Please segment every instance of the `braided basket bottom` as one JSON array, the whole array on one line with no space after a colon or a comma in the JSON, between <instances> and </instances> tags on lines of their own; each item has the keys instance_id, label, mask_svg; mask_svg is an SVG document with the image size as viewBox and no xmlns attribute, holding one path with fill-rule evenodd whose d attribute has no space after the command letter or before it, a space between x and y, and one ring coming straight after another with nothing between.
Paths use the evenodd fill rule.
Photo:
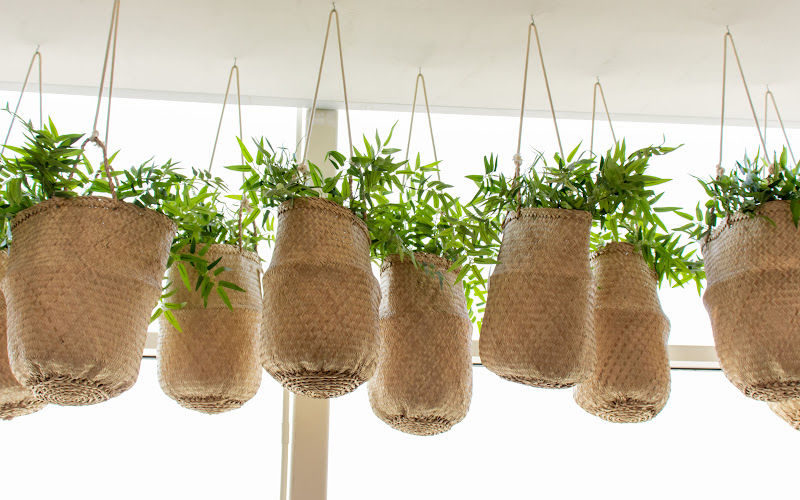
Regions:
<instances>
[{"instance_id":1,"label":"braided basket bottom","mask_svg":"<svg viewBox=\"0 0 800 500\"><path fill-rule=\"evenodd\" d=\"M242 407L245 401L221 397L207 396L209 397L190 397L174 398L179 405L185 408L208 414L219 414Z\"/></svg>"},{"instance_id":2,"label":"braided basket bottom","mask_svg":"<svg viewBox=\"0 0 800 500\"><path fill-rule=\"evenodd\" d=\"M40 410L47 405L47 402L34 397L28 397L17 401L0 404L0 420L10 420L14 418L34 413Z\"/></svg>"},{"instance_id":3,"label":"braided basket bottom","mask_svg":"<svg viewBox=\"0 0 800 500\"><path fill-rule=\"evenodd\" d=\"M36 382L30 387L34 394L46 402L66 406L82 406L100 403L112 398L124 392L127 388L120 388L112 391L108 386L97 381L85 379L78 379L63 375L61 376L48 376Z\"/></svg>"},{"instance_id":4,"label":"braided basket bottom","mask_svg":"<svg viewBox=\"0 0 800 500\"><path fill-rule=\"evenodd\" d=\"M550 388L557 389L573 387L580 381L578 379L561 381L531 377L520 376L496 373L502 378L517 383L539 388Z\"/></svg>"},{"instance_id":5,"label":"braided basket bottom","mask_svg":"<svg viewBox=\"0 0 800 500\"><path fill-rule=\"evenodd\" d=\"M292 372L282 371L269 372L277 380L289 391L312 398L323 399L338 397L351 392L366 381L361 372L345 371L340 372L326 371L296 371Z\"/></svg>"},{"instance_id":6,"label":"braided basket bottom","mask_svg":"<svg viewBox=\"0 0 800 500\"><path fill-rule=\"evenodd\" d=\"M663 405L631 398L621 398L612 400L605 401L601 404L594 406L588 411L604 420L616 423L638 423L650 420L656 416L662 409Z\"/></svg>"},{"instance_id":7,"label":"braided basket bottom","mask_svg":"<svg viewBox=\"0 0 800 500\"><path fill-rule=\"evenodd\" d=\"M404 415L396 415L382 418L390 426L405 433L423 436L428 436L443 433L452 428L455 422L445 418L436 416L416 417L412 417Z\"/></svg>"},{"instance_id":8,"label":"braided basket bottom","mask_svg":"<svg viewBox=\"0 0 800 500\"><path fill-rule=\"evenodd\" d=\"M781 402L772 402L768 403L769 408L780 417L795 429L800 431L800 400L795 399Z\"/></svg>"},{"instance_id":9,"label":"braided basket bottom","mask_svg":"<svg viewBox=\"0 0 800 500\"><path fill-rule=\"evenodd\" d=\"M778 402L793 399L800 399L800 380L777 380L779 381L764 382L756 384L746 384L734 383L734 385L742 391L747 396L757 400Z\"/></svg>"}]
</instances>

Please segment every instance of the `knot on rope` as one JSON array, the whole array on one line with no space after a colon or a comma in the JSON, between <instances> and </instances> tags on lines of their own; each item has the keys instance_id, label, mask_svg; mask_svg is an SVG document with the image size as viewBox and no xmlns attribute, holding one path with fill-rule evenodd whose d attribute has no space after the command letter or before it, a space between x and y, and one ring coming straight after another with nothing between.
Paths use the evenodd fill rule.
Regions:
<instances>
[{"instance_id":1,"label":"knot on rope","mask_svg":"<svg viewBox=\"0 0 800 500\"><path fill-rule=\"evenodd\" d=\"M774 162L770 162L768 165L768 175L770 176L774 176L776 171L776 166Z\"/></svg>"},{"instance_id":2,"label":"knot on rope","mask_svg":"<svg viewBox=\"0 0 800 500\"><path fill-rule=\"evenodd\" d=\"M518 153L516 153L513 157L513 161L517 169L518 167L518 170L521 166L523 161L521 155Z\"/></svg>"},{"instance_id":3,"label":"knot on rope","mask_svg":"<svg viewBox=\"0 0 800 500\"><path fill-rule=\"evenodd\" d=\"M305 176L309 174L310 173L310 169L307 161L305 160L298 164L297 168L298 172L301 176Z\"/></svg>"},{"instance_id":4,"label":"knot on rope","mask_svg":"<svg viewBox=\"0 0 800 500\"><path fill-rule=\"evenodd\" d=\"M724 175L724 171L720 164L717 164L716 167L716 177L718 178L723 176Z\"/></svg>"}]
</instances>

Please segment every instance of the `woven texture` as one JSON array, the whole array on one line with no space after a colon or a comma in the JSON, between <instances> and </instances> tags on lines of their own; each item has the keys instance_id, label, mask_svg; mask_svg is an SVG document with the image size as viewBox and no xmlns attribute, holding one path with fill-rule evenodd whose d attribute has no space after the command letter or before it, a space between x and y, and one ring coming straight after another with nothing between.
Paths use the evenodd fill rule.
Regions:
<instances>
[{"instance_id":1,"label":"woven texture","mask_svg":"<svg viewBox=\"0 0 800 500\"><path fill-rule=\"evenodd\" d=\"M451 262L431 254L415 253L415 260L424 267L415 267L407 255L403 261L398 255L388 257L381 268L381 287L380 324L381 342L376 373L368 383L370 403L375 414L391 426L406 433L421 435L432 435L446 431L465 417L469 407L472 392L471 327L467 311L464 291L461 283L455 284L456 272L447 272Z\"/></svg>"},{"instance_id":2,"label":"woven texture","mask_svg":"<svg viewBox=\"0 0 800 500\"><path fill-rule=\"evenodd\" d=\"M64 405L86 405L102 402L127 390L137 380L148 325L152 311L158 300L175 226L168 218L153 211L108 198L80 197L68 199L52 199L20 212L12 221L13 240L10 251L8 271L3 283L8 309L8 347L12 370L18 380L48 402Z\"/></svg>"},{"instance_id":3,"label":"woven texture","mask_svg":"<svg viewBox=\"0 0 800 500\"><path fill-rule=\"evenodd\" d=\"M575 401L588 412L611 422L642 422L654 418L665 406L670 393L670 369L666 346L670 325L660 306L656 277L635 248L627 243L609 243L591 256L593 272L592 302L597 360L594 371L589 379L577 386L574 392Z\"/></svg>"},{"instance_id":4,"label":"woven texture","mask_svg":"<svg viewBox=\"0 0 800 500\"><path fill-rule=\"evenodd\" d=\"M278 210L278 226L273 256L263 279L263 318L261 339L263 367L288 390L311 397L330 398L349 393L370 378L374 372L379 344L378 328L379 284L372 273L369 255L370 240L365 224L345 208L324 199L310 198L287 201Z\"/></svg>"},{"instance_id":5,"label":"woven texture","mask_svg":"<svg viewBox=\"0 0 800 500\"><path fill-rule=\"evenodd\" d=\"M800 399L795 399L793 400L788 400L780 402L772 402L768 403L770 409L795 429L800 431Z\"/></svg>"},{"instance_id":6,"label":"woven texture","mask_svg":"<svg viewBox=\"0 0 800 500\"><path fill-rule=\"evenodd\" d=\"M702 244L708 285L703 299L710 318L720 365L728 379L746 395L757 400L776 401L800 398L800 231L793 225L788 201L767 202L757 209L757 216L735 214L725 219Z\"/></svg>"},{"instance_id":7,"label":"woven texture","mask_svg":"<svg viewBox=\"0 0 800 500\"><path fill-rule=\"evenodd\" d=\"M7 347L6 324L6 305L4 295L0 291L0 419L6 420L36 412L45 406L46 402L36 397L31 390L22 386L13 375L9 362ZM0 251L0 280L6 273L8 255L5 251Z\"/></svg>"},{"instance_id":8,"label":"woven texture","mask_svg":"<svg viewBox=\"0 0 800 500\"><path fill-rule=\"evenodd\" d=\"M211 245L204 257L210 262L222 258L218 265L227 269L217 279L231 282L243 288L245 292L226 290L233 309L229 309L215 291L211 293L206 308L199 292L186 290L176 265L169 268L168 277L177 291L171 300L187 305L174 313L183 331L178 331L164 318L160 318L160 332L158 348L158 371L160 384L164 393L184 407L204 413L215 414L238 408L255 395L261 383L261 366L257 342L261 324L261 294L259 278L260 262L256 253L241 250L235 245ZM195 284L198 274L190 264L184 264L190 283Z\"/></svg>"},{"instance_id":9,"label":"woven texture","mask_svg":"<svg viewBox=\"0 0 800 500\"><path fill-rule=\"evenodd\" d=\"M594 350L589 301L591 276L589 261L590 214L583 211L543 208L523 208L520 213L511 212L505 222L498 263L490 279L488 299L479 340L481 361L491 371L509 380L537 387L561 388L575 385L588 377L594 366Z\"/></svg>"}]
</instances>

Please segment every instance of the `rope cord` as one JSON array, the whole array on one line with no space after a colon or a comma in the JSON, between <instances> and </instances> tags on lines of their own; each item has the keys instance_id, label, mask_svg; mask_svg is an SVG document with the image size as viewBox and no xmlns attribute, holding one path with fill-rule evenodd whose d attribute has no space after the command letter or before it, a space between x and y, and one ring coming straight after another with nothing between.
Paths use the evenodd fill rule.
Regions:
<instances>
[{"instance_id":1,"label":"rope cord","mask_svg":"<svg viewBox=\"0 0 800 500\"><path fill-rule=\"evenodd\" d=\"M239 137L244 140L243 133L240 82L240 75L236 57L229 73L218 125L216 132L210 160L208 170L211 171L217 147L224 116L225 110L230 92L231 84L235 74L236 80L236 90L238 117ZM243 173L243 189L241 195L241 199L238 211L238 248L243 249L243 214L247 207L246 193L244 187L246 181L246 177ZM244 164L244 159L243 154L240 154L241 163ZM255 234L256 228L255 223L253 227Z\"/></svg>"},{"instance_id":2,"label":"rope cord","mask_svg":"<svg viewBox=\"0 0 800 500\"><path fill-rule=\"evenodd\" d=\"M15 121L30 77L33 69L34 62L38 60L38 82L39 104L39 129L43 128L43 114L42 81L42 56L38 45L28 66L19 96L4 140L0 148L0 157L4 152L7 144Z\"/></svg>"},{"instance_id":3,"label":"rope cord","mask_svg":"<svg viewBox=\"0 0 800 500\"><path fill-rule=\"evenodd\" d=\"M433 130L429 103L426 88L426 84L424 76L420 70L417 75L415 81L414 92L411 109L411 114L405 160L408 161L413 128L416 105L420 80L422 83L422 87L424 100L430 135L434 158L434 159L438 164L438 158ZM441 182L441 176L437 167L437 179Z\"/></svg>"},{"instance_id":4,"label":"rope cord","mask_svg":"<svg viewBox=\"0 0 800 500\"><path fill-rule=\"evenodd\" d=\"M767 87L764 100L764 138L765 144L767 139L768 109L768 99L771 99L775 113L784 137L786 145L791 157L793 164L798 165L790 144L789 138L776 102L774 95L771 90ZM774 174L774 164L770 163L770 175Z\"/></svg>"},{"instance_id":5,"label":"rope cord","mask_svg":"<svg viewBox=\"0 0 800 500\"><path fill-rule=\"evenodd\" d=\"M765 157L768 161L766 148L765 137L762 133L753 102L745 77L740 58L734 42L733 36L728 28L724 35L722 85L721 114L720 123L720 137L719 160L716 169L716 174L718 178L724 174L722 166L723 154L724 124L726 100L726 86L727 64L728 42L730 40L731 49L735 57L739 73L746 95L748 102L763 149Z\"/></svg>"},{"instance_id":6,"label":"rope cord","mask_svg":"<svg viewBox=\"0 0 800 500\"><path fill-rule=\"evenodd\" d=\"M608 108L606 98L605 99L603 88L598 77L593 86L592 115L591 122L590 147L589 149L590 157L593 153L593 144L595 127L596 105L597 92L599 91L603 106L607 119L615 147L617 144L617 140Z\"/></svg>"}]
</instances>

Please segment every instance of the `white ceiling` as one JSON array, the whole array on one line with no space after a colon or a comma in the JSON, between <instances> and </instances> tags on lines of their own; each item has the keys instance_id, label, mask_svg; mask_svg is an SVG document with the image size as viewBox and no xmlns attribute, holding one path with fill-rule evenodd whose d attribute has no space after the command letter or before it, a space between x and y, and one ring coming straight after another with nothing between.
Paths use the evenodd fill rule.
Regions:
<instances>
[{"instance_id":1,"label":"white ceiling","mask_svg":"<svg viewBox=\"0 0 800 500\"><path fill-rule=\"evenodd\" d=\"M719 115L722 44L725 25L731 25L760 114L765 83L773 89L787 121L800 124L800 67L795 63L800 37L795 25L800 17L798 0L611 0L339 0L348 88L355 107L408 107L418 66L425 72L432 104L443 111L518 113L527 24L531 13L536 17L557 110L565 117L590 112L592 87L595 76L601 79L615 118L714 121ZM221 96L233 56L238 57L242 75L242 92L253 102L299 104L310 103L330 2L320 0L122 0L117 69L117 95L166 97L178 99L217 100ZM36 44L42 44L46 89L90 94L96 92L112 0L0 0L1 88L17 89ZM334 45L330 47L320 99L330 105L342 100ZM536 115L547 108L538 62L531 59L528 108ZM743 120L750 118L737 76L731 71L730 116Z\"/></svg>"}]
</instances>

